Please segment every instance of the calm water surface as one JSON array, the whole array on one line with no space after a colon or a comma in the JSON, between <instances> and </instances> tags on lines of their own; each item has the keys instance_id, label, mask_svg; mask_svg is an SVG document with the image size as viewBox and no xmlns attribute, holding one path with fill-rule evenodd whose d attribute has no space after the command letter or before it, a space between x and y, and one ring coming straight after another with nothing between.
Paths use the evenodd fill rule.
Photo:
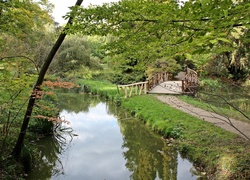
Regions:
<instances>
[{"instance_id":1,"label":"calm water surface","mask_svg":"<svg viewBox=\"0 0 250 180\"><path fill-rule=\"evenodd\" d=\"M60 116L70 121L70 125L64 124L64 126L73 128L73 133L60 133L60 136L54 136L45 138L39 141L40 153L40 162L34 168L27 179L43 179L66 180L127 180L131 179L138 180L152 180L156 179L163 180L178 179L183 180L196 179L196 176L191 173L193 170L192 164L186 159L182 159L173 145L167 143L159 136L152 132L142 123L137 119L133 118L113 105L96 99L91 99L85 96L82 100L78 98L74 100L64 99L64 104ZM69 103L73 104L70 107Z\"/></svg>"}]
</instances>

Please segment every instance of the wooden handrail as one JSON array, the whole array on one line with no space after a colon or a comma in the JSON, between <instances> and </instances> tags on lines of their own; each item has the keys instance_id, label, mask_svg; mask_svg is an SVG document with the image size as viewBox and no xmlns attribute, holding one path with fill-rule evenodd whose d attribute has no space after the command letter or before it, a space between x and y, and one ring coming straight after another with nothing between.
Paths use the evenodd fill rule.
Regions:
<instances>
[{"instance_id":1,"label":"wooden handrail","mask_svg":"<svg viewBox=\"0 0 250 180\"><path fill-rule=\"evenodd\" d=\"M116 85L119 87L125 87L137 85L144 84L148 82L148 81L144 82L139 82L125 85Z\"/></svg>"},{"instance_id":2,"label":"wooden handrail","mask_svg":"<svg viewBox=\"0 0 250 180\"><path fill-rule=\"evenodd\" d=\"M142 93L146 94L150 91L155 87L160 84L169 80L170 78L169 79L170 74L166 72L162 72L164 73L158 73L154 74L151 78L148 79L148 81L142 82L133 83L125 85L117 85L117 88L123 89L122 90L125 95L125 98L130 97L134 94L135 95L141 95ZM187 68L187 72L185 76L182 80L182 93L185 94L195 94L199 85L199 81L198 77L197 72L189 68Z\"/></svg>"},{"instance_id":3,"label":"wooden handrail","mask_svg":"<svg viewBox=\"0 0 250 180\"><path fill-rule=\"evenodd\" d=\"M125 95L125 98L130 97L134 94L133 93L137 95L141 95L143 91L145 95L146 93L147 95L148 89L148 81L144 82L140 82L126 85L117 85L118 88L121 88Z\"/></svg>"},{"instance_id":4,"label":"wooden handrail","mask_svg":"<svg viewBox=\"0 0 250 180\"><path fill-rule=\"evenodd\" d=\"M183 94L195 94L199 85L199 81L198 77L197 72L189 68L187 68L187 73L183 79L182 80L182 90Z\"/></svg>"},{"instance_id":5,"label":"wooden handrail","mask_svg":"<svg viewBox=\"0 0 250 180\"><path fill-rule=\"evenodd\" d=\"M163 82L168 81L169 79L169 73L165 72L161 73L155 73L152 77L148 79L148 90L150 90L154 88L156 86L162 83Z\"/></svg>"}]
</instances>

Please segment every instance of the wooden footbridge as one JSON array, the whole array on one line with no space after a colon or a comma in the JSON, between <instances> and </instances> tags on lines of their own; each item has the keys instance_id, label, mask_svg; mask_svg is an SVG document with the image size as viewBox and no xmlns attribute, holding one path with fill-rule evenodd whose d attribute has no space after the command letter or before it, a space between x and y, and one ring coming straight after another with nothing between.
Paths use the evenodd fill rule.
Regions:
<instances>
[{"instance_id":1,"label":"wooden footbridge","mask_svg":"<svg viewBox=\"0 0 250 180\"><path fill-rule=\"evenodd\" d=\"M170 73L165 72L161 73L157 73L155 74L145 82L139 82L131 84L125 85L117 85L117 87L121 89L125 95L126 98L135 95L148 94L146 93L155 94L189 94L194 95L196 92L198 88L199 84L199 82L197 74L194 70L187 68L187 72L180 72L177 76L173 77L176 79L174 80Z\"/></svg>"}]
</instances>

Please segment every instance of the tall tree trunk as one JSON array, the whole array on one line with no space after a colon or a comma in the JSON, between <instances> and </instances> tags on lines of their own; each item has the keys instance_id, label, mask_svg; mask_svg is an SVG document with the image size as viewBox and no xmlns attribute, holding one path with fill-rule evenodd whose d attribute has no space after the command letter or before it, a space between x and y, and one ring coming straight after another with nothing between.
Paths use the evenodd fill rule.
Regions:
<instances>
[{"instance_id":1,"label":"tall tree trunk","mask_svg":"<svg viewBox=\"0 0 250 180\"><path fill-rule=\"evenodd\" d=\"M71 25L72 23L73 18L71 13L71 16L68 21L66 27L59 36L56 42L52 48L44 63L42 68L41 69L36 83L33 89L33 91L30 97L28 105L26 111L23 121L21 129L19 135L18 139L14 148L12 152L12 156L13 155L15 159L19 159L20 155L24 142L24 140L26 132L30 119L36 99L36 93L40 90L40 86L42 85L45 75L57 51L61 45L64 40L66 36L66 31L67 25ZM77 0L75 6L79 6L82 4L83 0Z\"/></svg>"}]
</instances>

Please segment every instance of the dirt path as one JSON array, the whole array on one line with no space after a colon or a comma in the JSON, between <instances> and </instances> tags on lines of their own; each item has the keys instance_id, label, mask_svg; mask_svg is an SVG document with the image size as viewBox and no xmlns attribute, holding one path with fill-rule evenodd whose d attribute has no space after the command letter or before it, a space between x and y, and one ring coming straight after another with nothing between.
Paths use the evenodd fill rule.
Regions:
<instances>
[{"instance_id":1,"label":"dirt path","mask_svg":"<svg viewBox=\"0 0 250 180\"><path fill-rule=\"evenodd\" d=\"M237 134L246 139L250 140L250 123L247 123L233 119L229 119L212 112L207 111L186 103L178 99L177 97L173 96L166 95L162 96L158 95L156 97L161 101L170 105L171 106L184 112L199 118L200 119L213 123L213 124L226 130Z\"/></svg>"}]
</instances>

